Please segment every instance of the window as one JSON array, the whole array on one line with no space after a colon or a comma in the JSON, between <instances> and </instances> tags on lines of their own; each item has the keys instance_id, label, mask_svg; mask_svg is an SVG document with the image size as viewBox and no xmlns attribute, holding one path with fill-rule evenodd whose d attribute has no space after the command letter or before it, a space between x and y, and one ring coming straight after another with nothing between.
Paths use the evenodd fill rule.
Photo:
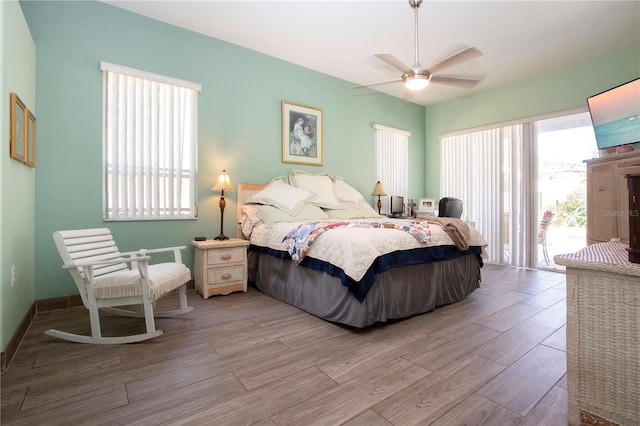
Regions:
<instances>
[{"instance_id":1,"label":"window","mask_svg":"<svg viewBox=\"0 0 640 426\"><path fill-rule=\"evenodd\" d=\"M104 220L192 219L196 216L197 96L201 89L198 84L108 63L100 62L103 75L103 114Z\"/></svg>"},{"instance_id":2,"label":"window","mask_svg":"<svg viewBox=\"0 0 640 426\"><path fill-rule=\"evenodd\" d=\"M374 124L375 134L375 172L376 180L380 181L388 196L403 196L406 203L408 199L408 139L410 136L410 132L385 126L378 124ZM382 212L390 212L390 197L382 197Z\"/></svg>"}]
</instances>

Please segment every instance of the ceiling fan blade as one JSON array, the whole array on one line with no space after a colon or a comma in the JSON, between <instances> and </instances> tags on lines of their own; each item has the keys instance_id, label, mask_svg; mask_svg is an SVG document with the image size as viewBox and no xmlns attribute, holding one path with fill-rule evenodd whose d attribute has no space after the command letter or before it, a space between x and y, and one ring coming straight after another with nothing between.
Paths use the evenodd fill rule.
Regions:
<instances>
[{"instance_id":1,"label":"ceiling fan blade","mask_svg":"<svg viewBox=\"0 0 640 426\"><path fill-rule=\"evenodd\" d=\"M376 54L375 56L402 72L405 73L408 71L410 71L410 67L409 67L404 64L399 60L390 54L385 53L383 54Z\"/></svg>"},{"instance_id":2,"label":"ceiling fan blade","mask_svg":"<svg viewBox=\"0 0 640 426\"><path fill-rule=\"evenodd\" d=\"M470 89L476 86L481 80L475 79L460 78L454 77L436 76L432 76L430 81L433 83L442 84L464 88Z\"/></svg>"},{"instance_id":3,"label":"ceiling fan blade","mask_svg":"<svg viewBox=\"0 0 640 426\"><path fill-rule=\"evenodd\" d=\"M354 88L366 88L370 87L375 86L392 83L402 82L404 80L400 79L393 79L395 80L391 80L374 83L368 84L358 85L352 87Z\"/></svg>"},{"instance_id":4,"label":"ceiling fan blade","mask_svg":"<svg viewBox=\"0 0 640 426\"><path fill-rule=\"evenodd\" d=\"M444 59L436 64L431 66L426 70L430 73L433 74L445 68L451 67L459 64L473 59L477 57L482 56L483 53L475 47L468 47Z\"/></svg>"}]
</instances>

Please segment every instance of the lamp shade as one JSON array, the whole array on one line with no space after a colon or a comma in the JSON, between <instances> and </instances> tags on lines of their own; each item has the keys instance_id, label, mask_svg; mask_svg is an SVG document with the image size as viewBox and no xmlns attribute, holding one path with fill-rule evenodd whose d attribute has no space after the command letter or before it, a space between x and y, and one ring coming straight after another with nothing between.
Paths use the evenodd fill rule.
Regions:
<instances>
[{"instance_id":1,"label":"lamp shade","mask_svg":"<svg viewBox=\"0 0 640 426\"><path fill-rule=\"evenodd\" d=\"M227 170L223 170L221 174L219 176L215 185L212 189L212 191L222 191L220 192L229 191L233 191L233 187L230 180L229 176L226 171Z\"/></svg>"},{"instance_id":2,"label":"lamp shade","mask_svg":"<svg viewBox=\"0 0 640 426\"><path fill-rule=\"evenodd\" d=\"M371 195L376 196L385 196L387 195L380 181L377 181L377 182Z\"/></svg>"}]
</instances>

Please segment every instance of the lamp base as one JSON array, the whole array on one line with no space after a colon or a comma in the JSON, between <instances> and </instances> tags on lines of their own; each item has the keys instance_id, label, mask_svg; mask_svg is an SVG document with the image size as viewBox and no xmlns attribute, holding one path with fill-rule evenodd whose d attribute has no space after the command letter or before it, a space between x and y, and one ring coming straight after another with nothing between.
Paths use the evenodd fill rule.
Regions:
<instances>
[{"instance_id":1,"label":"lamp base","mask_svg":"<svg viewBox=\"0 0 640 426\"><path fill-rule=\"evenodd\" d=\"M220 234L213 239L216 240L227 240L230 238L226 236L222 233Z\"/></svg>"}]
</instances>

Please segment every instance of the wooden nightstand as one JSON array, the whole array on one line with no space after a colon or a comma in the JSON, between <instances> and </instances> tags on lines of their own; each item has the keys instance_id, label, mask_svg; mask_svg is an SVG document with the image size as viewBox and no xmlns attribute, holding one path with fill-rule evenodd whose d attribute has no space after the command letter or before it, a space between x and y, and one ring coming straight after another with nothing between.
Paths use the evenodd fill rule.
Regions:
<instances>
[{"instance_id":1,"label":"wooden nightstand","mask_svg":"<svg viewBox=\"0 0 640 426\"><path fill-rule=\"evenodd\" d=\"M195 289L206 299L212 295L225 295L237 291L247 291L247 249L250 241L236 238L225 240L191 241L195 248L194 261Z\"/></svg>"}]
</instances>

